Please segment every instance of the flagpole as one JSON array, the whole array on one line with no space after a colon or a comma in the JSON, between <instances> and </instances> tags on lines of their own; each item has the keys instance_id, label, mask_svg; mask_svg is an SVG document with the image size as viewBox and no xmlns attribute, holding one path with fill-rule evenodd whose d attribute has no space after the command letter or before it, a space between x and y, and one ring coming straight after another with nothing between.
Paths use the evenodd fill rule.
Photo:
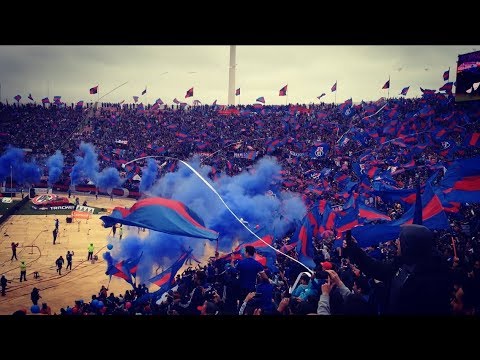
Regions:
<instances>
[{"instance_id":1,"label":"flagpole","mask_svg":"<svg viewBox=\"0 0 480 360\"><path fill-rule=\"evenodd\" d=\"M389 95L390 83L390 76L389 74L389 78L388 85L389 83L387 94L387 99L389 99Z\"/></svg>"},{"instance_id":2,"label":"flagpole","mask_svg":"<svg viewBox=\"0 0 480 360\"><path fill-rule=\"evenodd\" d=\"M335 86L335 101L334 105L336 105L336 100L338 88L338 84L336 79Z\"/></svg>"},{"instance_id":3,"label":"flagpole","mask_svg":"<svg viewBox=\"0 0 480 360\"><path fill-rule=\"evenodd\" d=\"M286 101L285 105L287 105L288 101L288 83L287 81L287 86L286 97Z\"/></svg>"}]
</instances>

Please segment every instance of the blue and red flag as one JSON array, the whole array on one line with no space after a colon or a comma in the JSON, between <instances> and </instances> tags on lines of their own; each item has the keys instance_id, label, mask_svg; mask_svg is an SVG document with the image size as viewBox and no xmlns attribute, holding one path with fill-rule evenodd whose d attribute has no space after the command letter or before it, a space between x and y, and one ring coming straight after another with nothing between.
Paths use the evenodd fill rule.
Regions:
<instances>
[{"instance_id":1,"label":"blue and red flag","mask_svg":"<svg viewBox=\"0 0 480 360\"><path fill-rule=\"evenodd\" d=\"M331 88L331 92L335 92L337 89L337 82L335 82L333 86Z\"/></svg>"},{"instance_id":2,"label":"blue and red flag","mask_svg":"<svg viewBox=\"0 0 480 360\"><path fill-rule=\"evenodd\" d=\"M240 89L239 87L237 90L236 88L236 92L235 95L238 96L241 94Z\"/></svg>"},{"instance_id":3,"label":"blue and red flag","mask_svg":"<svg viewBox=\"0 0 480 360\"><path fill-rule=\"evenodd\" d=\"M152 198L148 198L137 201L130 209L119 207L115 208L110 216L102 216L101 218L105 227L110 227L118 223L130 226L145 228L174 235L216 240L219 235L216 231L206 228L203 221L195 212L179 201L157 197Z\"/></svg>"},{"instance_id":4,"label":"blue and red flag","mask_svg":"<svg viewBox=\"0 0 480 360\"><path fill-rule=\"evenodd\" d=\"M194 95L194 90L193 90L194 88L193 87L188 90L187 91L185 97L186 98L193 97Z\"/></svg>"},{"instance_id":5,"label":"blue and red flag","mask_svg":"<svg viewBox=\"0 0 480 360\"><path fill-rule=\"evenodd\" d=\"M18 103L22 97L20 96L22 95L16 95L14 98Z\"/></svg>"},{"instance_id":6,"label":"blue and red flag","mask_svg":"<svg viewBox=\"0 0 480 360\"><path fill-rule=\"evenodd\" d=\"M390 85L390 79L383 85L382 89L389 89Z\"/></svg>"},{"instance_id":7,"label":"blue and red flag","mask_svg":"<svg viewBox=\"0 0 480 360\"><path fill-rule=\"evenodd\" d=\"M464 145L467 146L476 146L476 147L480 146L480 132L478 132L471 134L467 134L464 140Z\"/></svg>"},{"instance_id":8,"label":"blue and red flag","mask_svg":"<svg viewBox=\"0 0 480 360\"><path fill-rule=\"evenodd\" d=\"M258 98L255 100L258 102L260 102L264 104L265 102L265 100L263 96Z\"/></svg>"},{"instance_id":9,"label":"blue and red flag","mask_svg":"<svg viewBox=\"0 0 480 360\"><path fill-rule=\"evenodd\" d=\"M154 284L160 287L163 292L167 291L173 286L175 279L176 274L180 269L188 258L191 252L192 251L188 251L183 253L172 265L161 273L149 279L149 282Z\"/></svg>"},{"instance_id":10,"label":"blue and red flag","mask_svg":"<svg viewBox=\"0 0 480 360\"><path fill-rule=\"evenodd\" d=\"M386 220L391 222L391 218L385 214L379 211L374 208L368 206L361 202L359 202L358 207L359 210L358 217L367 221Z\"/></svg>"},{"instance_id":11,"label":"blue and red flag","mask_svg":"<svg viewBox=\"0 0 480 360\"><path fill-rule=\"evenodd\" d=\"M308 267L312 268L316 267L313 258L315 257L314 252L312 240L312 227L308 219L309 218L305 218L302 225L298 227L296 231L292 237L292 241L298 245L297 249L299 261Z\"/></svg>"},{"instance_id":12,"label":"blue and red flag","mask_svg":"<svg viewBox=\"0 0 480 360\"><path fill-rule=\"evenodd\" d=\"M345 211L339 212L336 214L335 223L335 227L338 234L340 234L348 230L350 230L354 227L359 225L358 218L358 209L353 208L349 208L349 209Z\"/></svg>"},{"instance_id":13,"label":"blue and red flag","mask_svg":"<svg viewBox=\"0 0 480 360\"><path fill-rule=\"evenodd\" d=\"M423 89L421 86L420 89L421 90L423 94L430 95L435 94L436 90L428 89Z\"/></svg>"},{"instance_id":14,"label":"blue and red flag","mask_svg":"<svg viewBox=\"0 0 480 360\"><path fill-rule=\"evenodd\" d=\"M446 200L450 202L471 203L476 203L480 202L480 156L473 158L459 160L455 162L448 168L446 173L440 184L440 187L445 195Z\"/></svg>"},{"instance_id":15,"label":"blue and red flag","mask_svg":"<svg viewBox=\"0 0 480 360\"><path fill-rule=\"evenodd\" d=\"M115 276L123 279L132 285L133 285L130 274L124 269L123 265L124 261L118 262L117 262L112 258L110 259L107 270L105 274L110 276Z\"/></svg>"},{"instance_id":16,"label":"blue and red flag","mask_svg":"<svg viewBox=\"0 0 480 360\"><path fill-rule=\"evenodd\" d=\"M444 81L448 81L449 79L449 75L450 67L448 70L443 73L443 79Z\"/></svg>"},{"instance_id":17,"label":"blue and red flag","mask_svg":"<svg viewBox=\"0 0 480 360\"><path fill-rule=\"evenodd\" d=\"M365 247L384 242L397 239L400 232L401 225L413 223L415 209L414 205L399 219L390 223L360 226L352 228L352 234L357 241L360 247ZM448 229L450 225L440 199L435 194L431 186L427 182L424 193L421 198L422 208L422 219L423 225L433 230L438 229Z\"/></svg>"},{"instance_id":18,"label":"blue and red flag","mask_svg":"<svg viewBox=\"0 0 480 360\"><path fill-rule=\"evenodd\" d=\"M452 91L453 86L453 82L447 82L449 83L445 83L442 87L439 88L440 91L446 91L447 93L451 93Z\"/></svg>"},{"instance_id":19,"label":"blue and red flag","mask_svg":"<svg viewBox=\"0 0 480 360\"><path fill-rule=\"evenodd\" d=\"M48 97L44 98L43 97L42 102L43 104L48 103L50 103L49 99L48 98Z\"/></svg>"},{"instance_id":20,"label":"blue and red flag","mask_svg":"<svg viewBox=\"0 0 480 360\"><path fill-rule=\"evenodd\" d=\"M138 257L134 258L130 258L124 261L124 268L129 272L127 273L131 274L135 279L138 268L139 263L141 258L143 254L143 251Z\"/></svg>"},{"instance_id":21,"label":"blue and red flag","mask_svg":"<svg viewBox=\"0 0 480 360\"><path fill-rule=\"evenodd\" d=\"M279 92L279 96L286 96L287 92L287 89L288 85L286 85L280 89Z\"/></svg>"},{"instance_id":22,"label":"blue and red flag","mask_svg":"<svg viewBox=\"0 0 480 360\"><path fill-rule=\"evenodd\" d=\"M97 86L90 88L89 93L92 94L97 94L98 90L98 84Z\"/></svg>"},{"instance_id":23,"label":"blue and red flag","mask_svg":"<svg viewBox=\"0 0 480 360\"><path fill-rule=\"evenodd\" d=\"M404 88L403 88L400 94L401 95L402 95L406 96L408 92L409 88L409 86L408 86Z\"/></svg>"}]
</instances>

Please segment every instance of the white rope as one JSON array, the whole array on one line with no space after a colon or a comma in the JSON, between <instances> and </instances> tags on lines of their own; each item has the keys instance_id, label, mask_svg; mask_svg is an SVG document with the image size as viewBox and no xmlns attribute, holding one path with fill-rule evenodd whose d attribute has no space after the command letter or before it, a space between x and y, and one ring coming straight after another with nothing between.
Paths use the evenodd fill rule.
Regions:
<instances>
[{"instance_id":1,"label":"white rope","mask_svg":"<svg viewBox=\"0 0 480 360\"><path fill-rule=\"evenodd\" d=\"M241 221L239 217L233 212L225 202L221 196L210 183L203 178L197 171L186 162L179 159L175 159L182 163L186 166L197 176L206 184L208 188L214 192L227 209L245 229L249 232L259 240L275 251L285 256L291 260L296 262L305 268L311 273L313 274L313 271L305 265L299 261L284 253L275 248L266 242L261 238Z\"/></svg>"}]
</instances>

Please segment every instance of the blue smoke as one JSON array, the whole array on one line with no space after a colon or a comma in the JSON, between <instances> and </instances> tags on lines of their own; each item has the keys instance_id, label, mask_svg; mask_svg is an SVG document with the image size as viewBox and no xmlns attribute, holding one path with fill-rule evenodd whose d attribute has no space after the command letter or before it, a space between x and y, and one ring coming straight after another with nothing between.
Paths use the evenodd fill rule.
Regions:
<instances>
[{"instance_id":1,"label":"blue smoke","mask_svg":"<svg viewBox=\"0 0 480 360\"><path fill-rule=\"evenodd\" d=\"M64 164L64 158L60 150L56 150L55 154L51 156L47 159L46 164L48 168L49 173L48 174L48 182L49 186L51 186L58 181L63 170Z\"/></svg>"},{"instance_id":2,"label":"blue smoke","mask_svg":"<svg viewBox=\"0 0 480 360\"><path fill-rule=\"evenodd\" d=\"M76 162L72 169L71 175L71 184L74 185L78 184L84 178L88 178L94 182L99 170L99 164L97 159L97 155L95 152L95 148L92 144L86 143L82 141L80 145L79 149L83 152L84 156L75 156Z\"/></svg>"},{"instance_id":3,"label":"blue smoke","mask_svg":"<svg viewBox=\"0 0 480 360\"><path fill-rule=\"evenodd\" d=\"M95 183L96 184L98 188L103 189L113 188L121 185L123 181L120 177L118 170L114 168L110 167L105 169L101 172L96 174Z\"/></svg>"},{"instance_id":4,"label":"blue smoke","mask_svg":"<svg viewBox=\"0 0 480 360\"><path fill-rule=\"evenodd\" d=\"M147 166L146 167L142 169L142 176L139 187L139 191L142 192L148 191L153 185L155 182L156 178L158 174L158 166L155 160L151 158L149 158L147 162Z\"/></svg>"},{"instance_id":5,"label":"blue smoke","mask_svg":"<svg viewBox=\"0 0 480 360\"><path fill-rule=\"evenodd\" d=\"M71 175L71 184L74 185L78 184L83 178L87 178L94 182L101 190L116 187L122 184L122 180L117 169L111 168L106 168L99 172L98 156L95 151L95 147L91 144L82 141L79 148L82 153L83 151L83 156L76 156L76 162L72 169Z\"/></svg>"},{"instance_id":6,"label":"blue smoke","mask_svg":"<svg viewBox=\"0 0 480 360\"><path fill-rule=\"evenodd\" d=\"M265 195L268 190L277 189L281 181L281 167L274 158L265 157L256 163L250 172L245 172L233 177L224 175L214 184L208 177L211 167L201 166L198 157L189 162L219 193L236 215L248 222L248 226L253 230L257 224L262 230L262 234L272 234L276 237L282 237L297 222L303 219L307 211L300 196L291 192L280 192L276 197ZM252 241L256 240L232 215L213 192L189 169L180 162L179 169L174 173L167 173L150 189L153 195L177 200L183 202L204 220L205 226L219 232L219 251L230 252L237 241ZM143 283L155 274L154 270L160 267L166 269L180 256L182 248L193 247L193 255L198 258L204 258L207 240L194 239L153 232L142 238L137 235L137 228L127 227L131 234L121 241L113 242L117 258L121 259L136 258L143 250L143 255L139 265L138 273Z\"/></svg>"},{"instance_id":7,"label":"blue smoke","mask_svg":"<svg viewBox=\"0 0 480 360\"><path fill-rule=\"evenodd\" d=\"M21 149L9 145L6 151L0 158L0 181L4 180L12 174L13 180L19 184L27 184L39 183L41 176L41 170L34 160L30 163L25 163L25 152Z\"/></svg>"}]
</instances>

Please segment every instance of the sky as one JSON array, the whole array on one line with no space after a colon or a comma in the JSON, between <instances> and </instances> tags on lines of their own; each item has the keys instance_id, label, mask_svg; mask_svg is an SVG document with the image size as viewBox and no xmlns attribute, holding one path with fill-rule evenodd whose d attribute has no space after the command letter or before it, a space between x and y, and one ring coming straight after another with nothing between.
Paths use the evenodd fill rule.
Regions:
<instances>
[{"instance_id":1,"label":"sky","mask_svg":"<svg viewBox=\"0 0 480 360\"><path fill-rule=\"evenodd\" d=\"M2 45L0 49L0 67L1 101L12 103L17 94L22 95L21 104L30 102L27 97L30 93L38 104L43 97L62 96L62 102L92 101L119 102L133 103L133 96L140 96L139 103L152 103L160 97L164 103L171 104L174 98L191 104L194 99L206 104L227 104L228 94L229 46L120 46L114 45L76 46L12 46ZM389 93L381 88L390 77L390 96L397 96L405 86L410 86L407 98L421 96L420 88L437 89L444 84L443 73L450 68L450 81L455 81L458 55L480 50L480 45L382 46L329 46L323 45L301 46L236 46L236 88L241 88L241 95L236 97L236 104L254 103L257 98L263 96L266 104L305 103L320 102L316 97L325 93L321 101L339 103L351 98L355 102L376 100ZM279 97L279 90L288 83L288 97ZM89 88L99 85L99 96L89 94ZM194 86L194 97L185 99L185 93ZM331 87L337 81L337 92L331 92ZM142 92L146 87L147 93L142 96ZM120 87L107 95L111 90Z\"/></svg>"}]
</instances>

